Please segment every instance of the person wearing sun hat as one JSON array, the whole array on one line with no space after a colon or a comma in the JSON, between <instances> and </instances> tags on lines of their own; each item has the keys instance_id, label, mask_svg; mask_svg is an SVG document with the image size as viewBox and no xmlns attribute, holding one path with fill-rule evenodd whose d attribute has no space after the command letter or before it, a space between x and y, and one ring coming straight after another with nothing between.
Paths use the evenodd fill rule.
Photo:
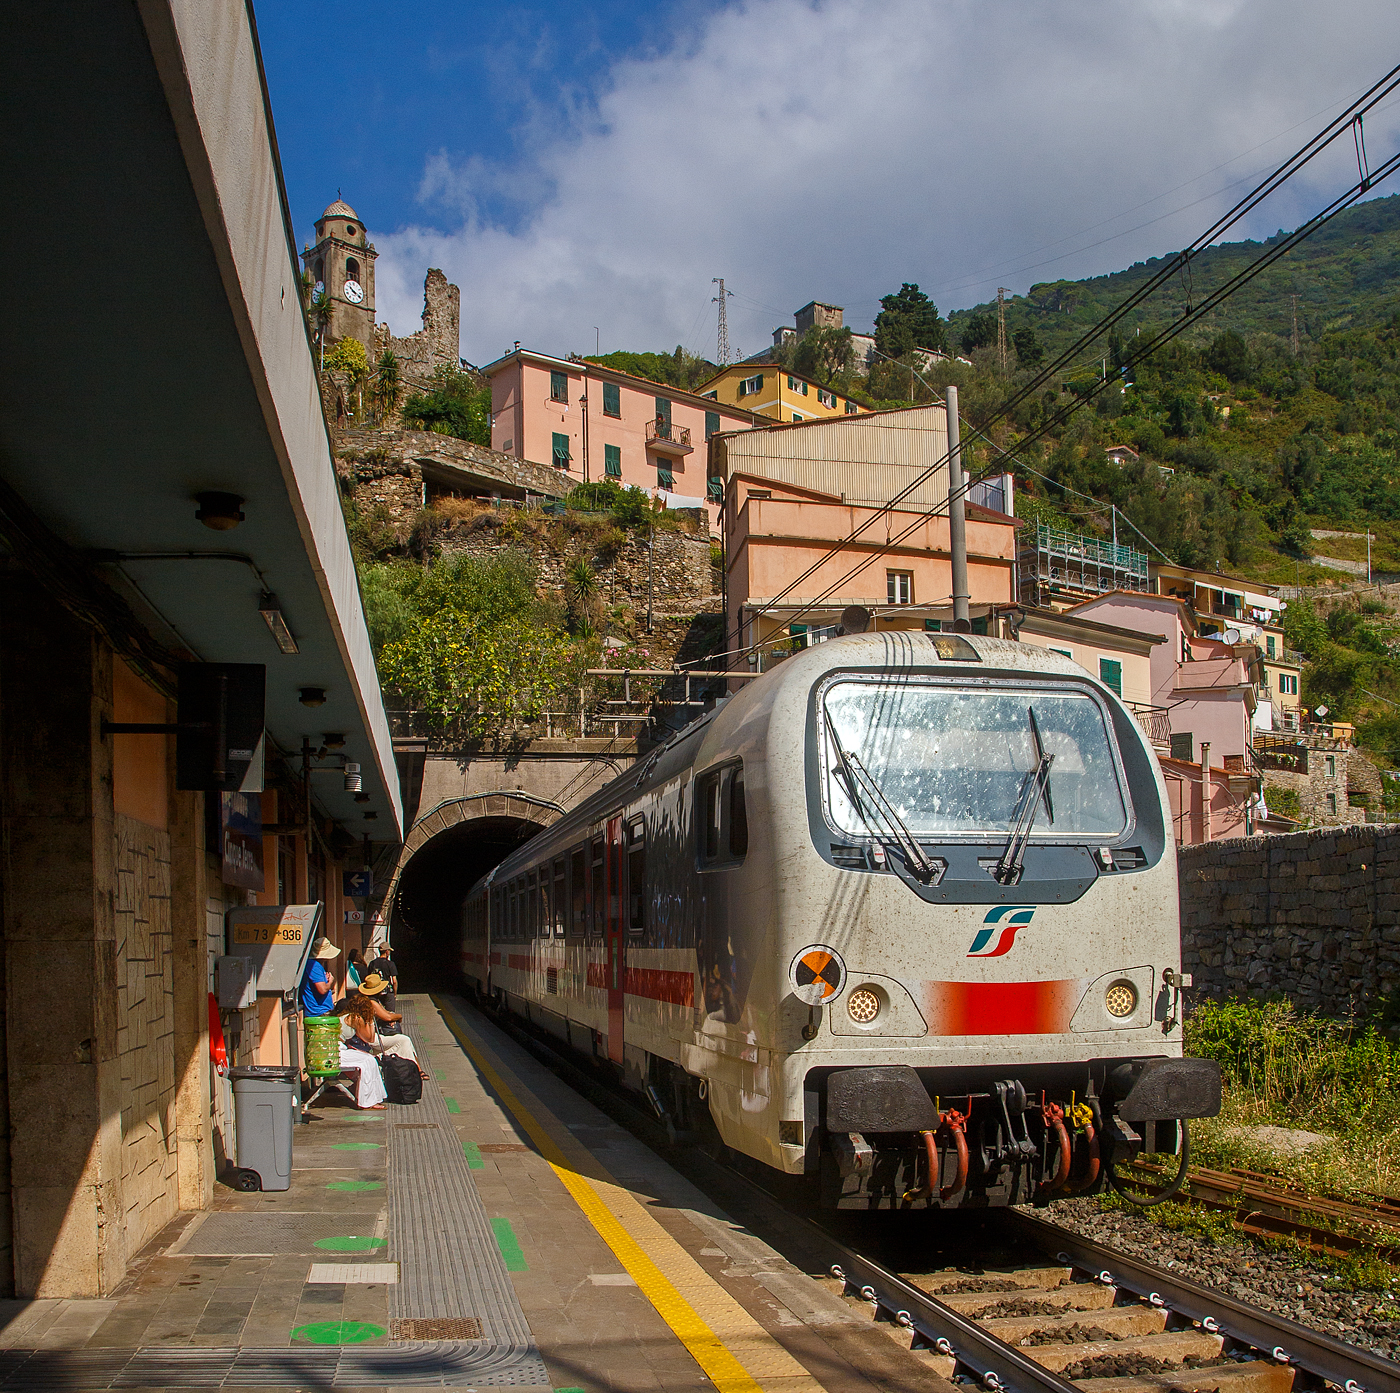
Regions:
<instances>
[{"instance_id":1,"label":"person wearing sun hat","mask_svg":"<svg viewBox=\"0 0 1400 1393\"><path fill-rule=\"evenodd\" d=\"M392 1054L412 1061L425 1081L428 1076L419 1064L411 1038L401 1031L387 1036L377 1034L377 1025L381 1022L397 1024L402 1021L402 1014L387 1011L378 999L391 985L377 974L371 973L335 1007L335 1013L347 1023L342 1028L342 1041L347 1044L351 1034L358 1034L362 1047L375 1055Z\"/></svg>"},{"instance_id":2,"label":"person wearing sun hat","mask_svg":"<svg viewBox=\"0 0 1400 1393\"><path fill-rule=\"evenodd\" d=\"M330 1014L334 1006L334 984L324 964L339 956L341 950L323 936L313 944L311 958L304 976L300 994L302 1008L306 1016L322 1016Z\"/></svg>"}]
</instances>

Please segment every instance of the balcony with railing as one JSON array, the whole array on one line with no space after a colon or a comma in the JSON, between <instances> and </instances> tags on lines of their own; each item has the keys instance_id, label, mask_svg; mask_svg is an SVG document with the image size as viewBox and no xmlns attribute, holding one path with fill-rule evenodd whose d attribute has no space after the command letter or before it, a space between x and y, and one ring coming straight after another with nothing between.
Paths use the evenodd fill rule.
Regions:
<instances>
[{"instance_id":1,"label":"balcony with railing","mask_svg":"<svg viewBox=\"0 0 1400 1393\"><path fill-rule=\"evenodd\" d=\"M1160 755L1169 755L1171 744L1171 732L1169 708L1140 703L1131 702L1127 704L1156 752Z\"/></svg>"},{"instance_id":2,"label":"balcony with railing","mask_svg":"<svg viewBox=\"0 0 1400 1393\"><path fill-rule=\"evenodd\" d=\"M646 447L656 453L676 457L682 457L693 452L690 427L674 425L668 418L659 416L648 420L646 427Z\"/></svg>"}]
</instances>

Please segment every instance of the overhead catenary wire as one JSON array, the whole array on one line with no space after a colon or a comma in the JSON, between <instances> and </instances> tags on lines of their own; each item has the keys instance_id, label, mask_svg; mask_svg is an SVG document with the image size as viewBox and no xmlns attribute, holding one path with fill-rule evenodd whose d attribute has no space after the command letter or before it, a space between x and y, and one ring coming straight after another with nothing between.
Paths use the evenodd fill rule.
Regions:
<instances>
[{"instance_id":1,"label":"overhead catenary wire","mask_svg":"<svg viewBox=\"0 0 1400 1393\"><path fill-rule=\"evenodd\" d=\"M1208 314L1232 294L1400 167L1399 153L1363 178L1311 219L1268 248L1264 253L1148 341L1136 343L1124 367L1141 361ZM991 473L1002 472L1006 463L1054 430L1118 380L1106 378L1072 400L1008 450L994 444L984 427L973 432L999 453L996 466L964 480L963 493ZM856 540L876 520L890 511L947 461L946 453L866 521L830 550L751 617L756 618L776 607L800 584ZM788 618L790 623L825 602L829 597L933 517L944 515L945 502L917 514L911 525L874 548L872 554ZM1008 409L1005 403L987 424L1002 418ZM1144 540L1150 541L1129 519L1125 519ZM1031 472L1054 483L1038 471L1023 464ZM741 651L753 651L753 644Z\"/></svg>"}]
</instances>

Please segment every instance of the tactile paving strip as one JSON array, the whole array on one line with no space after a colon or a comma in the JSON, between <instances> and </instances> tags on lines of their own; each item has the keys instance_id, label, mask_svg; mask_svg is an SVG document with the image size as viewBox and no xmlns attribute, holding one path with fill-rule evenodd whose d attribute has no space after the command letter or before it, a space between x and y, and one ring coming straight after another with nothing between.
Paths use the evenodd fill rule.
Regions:
<instances>
[{"instance_id":1,"label":"tactile paving strip","mask_svg":"<svg viewBox=\"0 0 1400 1393\"><path fill-rule=\"evenodd\" d=\"M492 1367L518 1385L549 1384L549 1378L517 1298L439 1087L430 1079L418 1104L387 1108L390 1153L389 1222L390 1248L400 1264L400 1281L388 1294L391 1321L478 1319L485 1343L494 1347L501 1364ZM414 1002L399 1000L406 1030L413 1036L422 1066L432 1074L425 1034L418 1027ZM400 1126L401 1122L437 1124L437 1130ZM488 1378L472 1373L477 1382Z\"/></svg>"},{"instance_id":2,"label":"tactile paving strip","mask_svg":"<svg viewBox=\"0 0 1400 1393\"><path fill-rule=\"evenodd\" d=\"M349 1236L374 1237L379 1221L378 1210L359 1213L296 1213L256 1214L232 1212L215 1212L208 1215L183 1248L183 1254L197 1256L244 1256L314 1254L325 1251L316 1247L317 1241Z\"/></svg>"}]
</instances>

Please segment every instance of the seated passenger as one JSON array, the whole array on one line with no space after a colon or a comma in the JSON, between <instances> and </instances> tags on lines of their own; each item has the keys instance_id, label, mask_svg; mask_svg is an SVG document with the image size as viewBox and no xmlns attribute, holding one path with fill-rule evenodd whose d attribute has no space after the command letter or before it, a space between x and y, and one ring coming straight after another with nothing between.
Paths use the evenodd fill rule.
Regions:
<instances>
[{"instance_id":1,"label":"seated passenger","mask_svg":"<svg viewBox=\"0 0 1400 1393\"><path fill-rule=\"evenodd\" d=\"M334 984L324 964L339 956L340 949L323 936L315 944L301 985L300 996L302 1011L308 1016L318 1016L330 1014L334 1006Z\"/></svg>"},{"instance_id":2,"label":"seated passenger","mask_svg":"<svg viewBox=\"0 0 1400 1393\"><path fill-rule=\"evenodd\" d=\"M412 1061L425 1081L429 1077L417 1060L416 1051L410 1037L401 1031L384 1037L378 1034L377 1027L381 1021L396 1025L403 1020L401 1013L386 1011L376 998L388 989L389 983L372 972L361 984L358 990L349 993L335 1008L335 1013L342 1018L342 1038L343 1042L353 1033L366 1042L365 1047L377 1055L392 1054Z\"/></svg>"},{"instance_id":3,"label":"seated passenger","mask_svg":"<svg viewBox=\"0 0 1400 1393\"><path fill-rule=\"evenodd\" d=\"M342 1038L340 1046L340 1063L342 1071L354 1071L357 1076L355 1100L357 1108L367 1110L383 1110L387 1096L380 1064L370 1046L374 1033L372 1023L356 1020L349 1027L348 1040L346 1027L342 1026Z\"/></svg>"}]
</instances>

